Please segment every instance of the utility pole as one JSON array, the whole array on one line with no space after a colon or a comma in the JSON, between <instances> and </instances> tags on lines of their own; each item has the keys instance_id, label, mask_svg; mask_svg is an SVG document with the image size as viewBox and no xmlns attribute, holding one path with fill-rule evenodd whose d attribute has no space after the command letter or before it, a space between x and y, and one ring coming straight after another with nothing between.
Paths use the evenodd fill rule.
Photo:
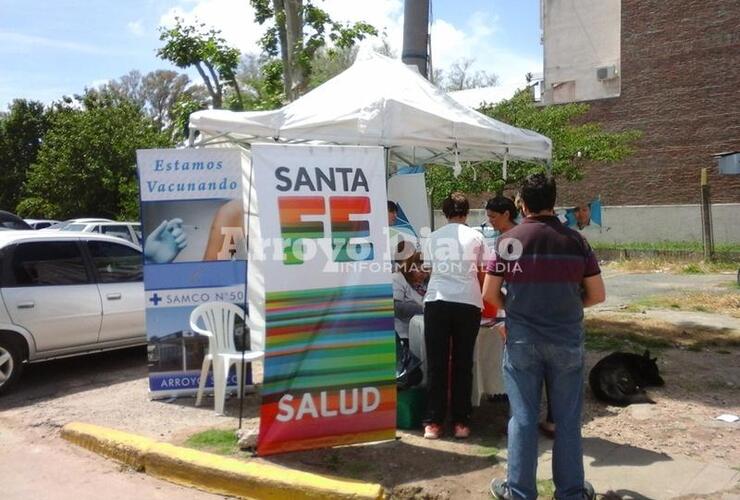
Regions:
<instances>
[{"instance_id":1,"label":"utility pole","mask_svg":"<svg viewBox=\"0 0 740 500\"><path fill-rule=\"evenodd\" d=\"M404 13L404 24L403 39L402 60L405 64L416 65L421 75L428 79L429 78L428 69L429 53L428 55L428 41L429 35L428 31L429 17L429 0L405 0Z\"/></svg>"},{"instance_id":2,"label":"utility pole","mask_svg":"<svg viewBox=\"0 0 740 500\"><path fill-rule=\"evenodd\" d=\"M702 228L702 235L704 255L705 260L710 261L714 259L714 243L712 223L712 218L710 192L707 173L707 168L701 168L701 206Z\"/></svg>"}]
</instances>

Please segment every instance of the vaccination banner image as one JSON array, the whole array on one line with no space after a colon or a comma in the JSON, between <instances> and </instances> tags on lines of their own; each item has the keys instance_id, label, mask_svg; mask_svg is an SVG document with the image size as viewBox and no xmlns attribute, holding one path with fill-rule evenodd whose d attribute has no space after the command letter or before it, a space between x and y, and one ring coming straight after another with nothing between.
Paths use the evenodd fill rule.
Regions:
<instances>
[{"instance_id":1,"label":"vaccination banner image","mask_svg":"<svg viewBox=\"0 0 740 500\"><path fill-rule=\"evenodd\" d=\"M264 266L266 342L259 439L257 449L259 455L395 438L396 419L395 344L391 274L387 267L389 247L384 155L383 148L253 144L252 152L263 254L254 265Z\"/></svg>"},{"instance_id":2,"label":"vaccination banner image","mask_svg":"<svg viewBox=\"0 0 740 500\"><path fill-rule=\"evenodd\" d=\"M136 151L140 183L143 242L150 397L158 398L195 394L199 386L200 372L204 356L208 351L208 337L197 334L190 329L190 313L199 305L210 302L230 302L245 308L246 266L241 154L237 149L161 149ZM235 388L237 382L233 370L228 383ZM210 375L206 387L212 391L212 379ZM236 341L240 343L241 335L237 326Z\"/></svg>"}]
</instances>

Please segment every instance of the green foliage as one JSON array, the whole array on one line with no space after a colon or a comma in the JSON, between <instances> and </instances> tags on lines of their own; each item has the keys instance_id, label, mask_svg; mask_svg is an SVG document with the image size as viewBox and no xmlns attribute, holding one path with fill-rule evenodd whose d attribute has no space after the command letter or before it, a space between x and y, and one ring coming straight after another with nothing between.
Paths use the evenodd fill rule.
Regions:
<instances>
[{"instance_id":1,"label":"green foliage","mask_svg":"<svg viewBox=\"0 0 740 500\"><path fill-rule=\"evenodd\" d=\"M281 107L284 101L283 88L283 70L282 61L276 58L268 59L260 59L254 56L249 55L243 58L237 78L243 90L243 99L244 109L255 110L269 110Z\"/></svg>"},{"instance_id":2,"label":"green foliage","mask_svg":"<svg viewBox=\"0 0 740 500\"><path fill-rule=\"evenodd\" d=\"M10 104L8 114L0 116L0 209L13 211L20 200L21 187L26 178L28 169L36 159L44 135L48 126L48 118L42 103L23 99L16 99Z\"/></svg>"},{"instance_id":3,"label":"green foliage","mask_svg":"<svg viewBox=\"0 0 740 500\"><path fill-rule=\"evenodd\" d=\"M312 68L310 80L308 85L309 89L315 88L339 74L351 66L355 59L358 51L358 46L353 46L348 48L336 49L330 49L324 48L318 51L315 55L311 65Z\"/></svg>"},{"instance_id":4,"label":"green foliage","mask_svg":"<svg viewBox=\"0 0 740 500\"><path fill-rule=\"evenodd\" d=\"M182 19L176 18L175 26L169 29L164 27L160 28L160 40L166 44L157 51L157 56L172 63L181 68L196 67L211 97L214 108L222 108L224 94L223 81L231 86L236 95L232 100L232 108L241 109L241 101L240 90L236 78L240 57L240 53L238 49L230 47L220 35L220 31L212 28L208 28L202 23L195 26L185 24Z\"/></svg>"},{"instance_id":5,"label":"green foliage","mask_svg":"<svg viewBox=\"0 0 740 500\"><path fill-rule=\"evenodd\" d=\"M174 141L177 142L188 139L189 134L189 119L191 114L195 112L207 108L202 102L187 95L183 95L174 103L172 112L173 118L173 127L172 136Z\"/></svg>"},{"instance_id":6,"label":"green foliage","mask_svg":"<svg viewBox=\"0 0 740 500\"><path fill-rule=\"evenodd\" d=\"M329 50L343 50L351 48L354 44L368 36L374 36L379 33L373 26L365 22L341 23L332 20L328 13L314 4L311 0L297 0L272 2L268 0L249 0L255 11L255 20L260 24L272 23L260 41L266 60L279 58L282 63L283 79L283 92L287 100L292 100L308 89L312 74L314 59L319 51L325 48ZM332 45L327 47L327 37Z\"/></svg>"},{"instance_id":7,"label":"green foliage","mask_svg":"<svg viewBox=\"0 0 740 500\"><path fill-rule=\"evenodd\" d=\"M491 106L484 106L479 110L484 114L502 122L521 128L529 129L549 137L553 142L552 171L556 176L569 180L581 179L584 162L614 162L625 158L634 151L634 143L641 135L640 131L607 132L597 122L578 123L579 119L589 110L589 105L581 103L547 106L539 106L535 103L529 89L521 90L510 99ZM453 189L473 194L485 192L502 192L505 188L518 185L528 174L544 170L546 166L511 160L508 164L508 175L505 182L502 177L502 162L486 162L475 165L463 165L463 171L459 177L454 178L451 168L434 166L427 170L427 181L435 208Z\"/></svg>"},{"instance_id":8,"label":"green foliage","mask_svg":"<svg viewBox=\"0 0 740 500\"><path fill-rule=\"evenodd\" d=\"M117 103L93 92L77 98L77 102L68 101L57 105L49 114L49 126L38 154L37 161L30 169L23 189L25 196L16 209L21 215L63 219L78 216L102 216L125 219L138 219L138 190L135 169L135 149L165 147L170 145L169 137L135 105L127 101Z\"/></svg>"}]
</instances>

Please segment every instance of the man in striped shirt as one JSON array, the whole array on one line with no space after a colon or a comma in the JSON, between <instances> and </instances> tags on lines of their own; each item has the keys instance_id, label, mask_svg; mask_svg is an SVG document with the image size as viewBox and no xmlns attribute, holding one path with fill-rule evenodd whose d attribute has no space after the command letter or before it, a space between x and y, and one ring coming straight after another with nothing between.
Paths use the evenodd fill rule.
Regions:
<instances>
[{"instance_id":1,"label":"man in striped shirt","mask_svg":"<svg viewBox=\"0 0 740 500\"><path fill-rule=\"evenodd\" d=\"M508 471L506 480L494 479L490 490L496 498L537 498L536 483L538 423L542 384L547 380L551 407L556 428L553 452L553 478L558 499L580 499L593 497L593 488L584 479L581 427L584 374L584 345L583 308L602 302L606 297L599 267L592 250L582 235L562 224L554 213L556 186L553 177L542 174L532 174L523 182L520 194L523 203L524 221L506 233L497 244L495 256L489 265L484 287L484 299L505 309L507 338L503 363L503 377L511 408L511 416L508 426ZM500 289L505 282L507 292L505 298Z\"/></svg>"}]
</instances>

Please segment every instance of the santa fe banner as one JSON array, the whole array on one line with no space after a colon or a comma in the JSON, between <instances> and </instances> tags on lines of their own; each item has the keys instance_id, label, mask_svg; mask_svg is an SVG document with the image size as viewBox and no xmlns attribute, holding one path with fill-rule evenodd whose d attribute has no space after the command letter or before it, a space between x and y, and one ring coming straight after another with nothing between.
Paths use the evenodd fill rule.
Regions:
<instances>
[{"instance_id":1,"label":"santa fe banner","mask_svg":"<svg viewBox=\"0 0 740 500\"><path fill-rule=\"evenodd\" d=\"M260 455L394 438L396 413L395 346L391 276L387 264L388 249L384 154L382 148L313 146L253 145L252 155L262 241L265 291L266 349L258 451Z\"/></svg>"},{"instance_id":2,"label":"santa fe banner","mask_svg":"<svg viewBox=\"0 0 740 500\"><path fill-rule=\"evenodd\" d=\"M144 281L146 301L146 324L149 347L148 355L150 396L156 398L192 394L197 391L203 358L208 349L208 338L194 333L190 327L190 313L201 303L219 301L245 305L246 267L243 221L242 160L238 149L209 149L166 149L137 151L141 199L141 212L144 248ZM234 373L228 385L236 385ZM212 389L212 377L205 386Z\"/></svg>"}]
</instances>

